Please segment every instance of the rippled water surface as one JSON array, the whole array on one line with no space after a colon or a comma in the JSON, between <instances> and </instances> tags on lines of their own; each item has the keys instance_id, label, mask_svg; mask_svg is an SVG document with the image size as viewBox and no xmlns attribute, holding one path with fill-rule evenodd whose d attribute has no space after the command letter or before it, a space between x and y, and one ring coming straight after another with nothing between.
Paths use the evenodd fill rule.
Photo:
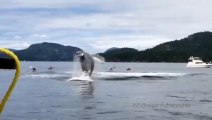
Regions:
<instances>
[{"instance_id":1,"label":"rippled water surface","mask_svg":"<svg viewBox=\"0 0 212 120\"><path fill-rule=\"evenodd\" d=\"M70 81L76 72L80 71L79 67L70 62L22 62L22 75L3 113L0 117L1 120L86 120L157 120L208 120L212 119L212 78L212 68L186 68L186 63L111 63L97 64L91 79L94 81ZM4 70L0 70L0 98L2 98L13 77L14 71ZM36 67L37 71L31 73L30 66ZM55 66L54 70L47 70L51 66ZM111 67L115 67L112 71L108 71ZM127 68L132 68L128 72Z\"/></svg>"}]
</instances>

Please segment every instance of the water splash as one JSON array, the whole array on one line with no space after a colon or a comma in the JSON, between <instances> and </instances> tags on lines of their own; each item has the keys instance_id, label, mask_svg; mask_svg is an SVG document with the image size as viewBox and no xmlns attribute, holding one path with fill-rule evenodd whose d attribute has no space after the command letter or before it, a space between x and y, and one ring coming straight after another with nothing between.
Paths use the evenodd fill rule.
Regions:
<instances>
[{"instance_id":1,"label":"water splash","mask_svg":"<svg viewBox=\"0 0 212 120\"><path fill-rule=\"evenodd\" d=\"M82 71L79 59L79 57L75 55L74 58L73 64L72 77L78 77L82 75L83 73L83 71Z\"/></svg>"}]
</instances>

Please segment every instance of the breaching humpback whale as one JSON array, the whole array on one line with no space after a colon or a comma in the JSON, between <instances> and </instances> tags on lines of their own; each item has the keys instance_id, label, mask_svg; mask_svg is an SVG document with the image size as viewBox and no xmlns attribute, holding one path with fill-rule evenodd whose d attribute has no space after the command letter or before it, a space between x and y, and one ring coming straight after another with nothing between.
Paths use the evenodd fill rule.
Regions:
<instances>
[{"instance_id":1,"label":"breaching humpback whale","mask_svg":"<svg viewBox=\"0 0 212 120\"><path fill-rule=\"evenodd\" d=\"M76 56L78 56L80 60L82 71L89 75L90 77L92 73L94 68L94 61L93 57L89 54L83 51L77 51L76 54Z\"/></svg>"}]
</instances>

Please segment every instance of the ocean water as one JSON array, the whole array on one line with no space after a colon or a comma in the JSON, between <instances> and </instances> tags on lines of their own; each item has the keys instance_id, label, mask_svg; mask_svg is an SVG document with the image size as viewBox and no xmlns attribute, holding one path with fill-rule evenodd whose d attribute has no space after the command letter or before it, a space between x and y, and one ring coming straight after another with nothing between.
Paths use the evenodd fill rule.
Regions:
<instances>
[{"instance_id":1,"label":"ocean water","mask_svg":"<svg viewBox=\"0 0 212 120\"><path fill-rule=\"evenodd\" d=\"M185 63L111 63L97 64L91 78L94 81L70 81L71 78L75 76L76 73L80 74L80 66L72 62L22 62L22 73L19 81L12 95L5 108L3 113L0 117L1 120L142 120L211 120L212 118L212 68L187 68ZM0 98L2 98L13 77L14 71L6 70L0 70ZM37 71L33 73L30 69L30 66L36 67ZM51 66L55 66L54 70L47 70ZM111 67L115 67L112 71L108 71ZM127 68L132 68L128 72Z\"/></svg>"}]
</instances>

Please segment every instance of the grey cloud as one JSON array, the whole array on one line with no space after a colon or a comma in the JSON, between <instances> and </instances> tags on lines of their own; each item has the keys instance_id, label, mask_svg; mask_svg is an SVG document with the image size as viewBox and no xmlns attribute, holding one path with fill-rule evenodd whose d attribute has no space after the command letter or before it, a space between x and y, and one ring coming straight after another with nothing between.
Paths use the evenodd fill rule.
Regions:
<instances>
[{"instance_id":1,"label":"grey cloud","mask_svg":"<svg viewBox=\"0 0 212 120\"><path fill-rule=\"evenodd\" d=\"M108 1L92 0L81 1L73 0L9 0L5 1L0 1L0 16L1 14L0 23L0 32L1 30L0 40L11 40L16 36L22 36L19 40L21 39L30 41L30 43L34 43L43 41L56 42L60 40L62 44L69 44L80 45L85 49L89 49L90 45L83 41L88 40L93 42L91 43L96 43L100 39L105 42L116 40L117 45L113 45L117 47L121 40L125 38L130 41L134 41L128 36L134 36L136 40L133 43L146 40L141 36L154 36L146 47L150 47L155 45L155 43L178 39L185 37L190 34L202 31L212 31L212 25L211 23L212 19L211 0L162 0L158 1L154 0L106 0ZM38 34L37 36L46 34L49 37L41 37L37 42L35 38L28 36ZM95 10L88 13L89 9L86 9L86 6L92 6ZM145 46L140 46L140 49L145 49ZM72 11L74 7L77 7L76 11ZM101 50L96 47L93 51L96 49L96 51ZM104 13L102 10L109 11ZM132 47L137 44L131 44ZM116 36L120 36L118 40ZM134 47L139 48L139 45Z\"/></svg>"}]
</instances>

